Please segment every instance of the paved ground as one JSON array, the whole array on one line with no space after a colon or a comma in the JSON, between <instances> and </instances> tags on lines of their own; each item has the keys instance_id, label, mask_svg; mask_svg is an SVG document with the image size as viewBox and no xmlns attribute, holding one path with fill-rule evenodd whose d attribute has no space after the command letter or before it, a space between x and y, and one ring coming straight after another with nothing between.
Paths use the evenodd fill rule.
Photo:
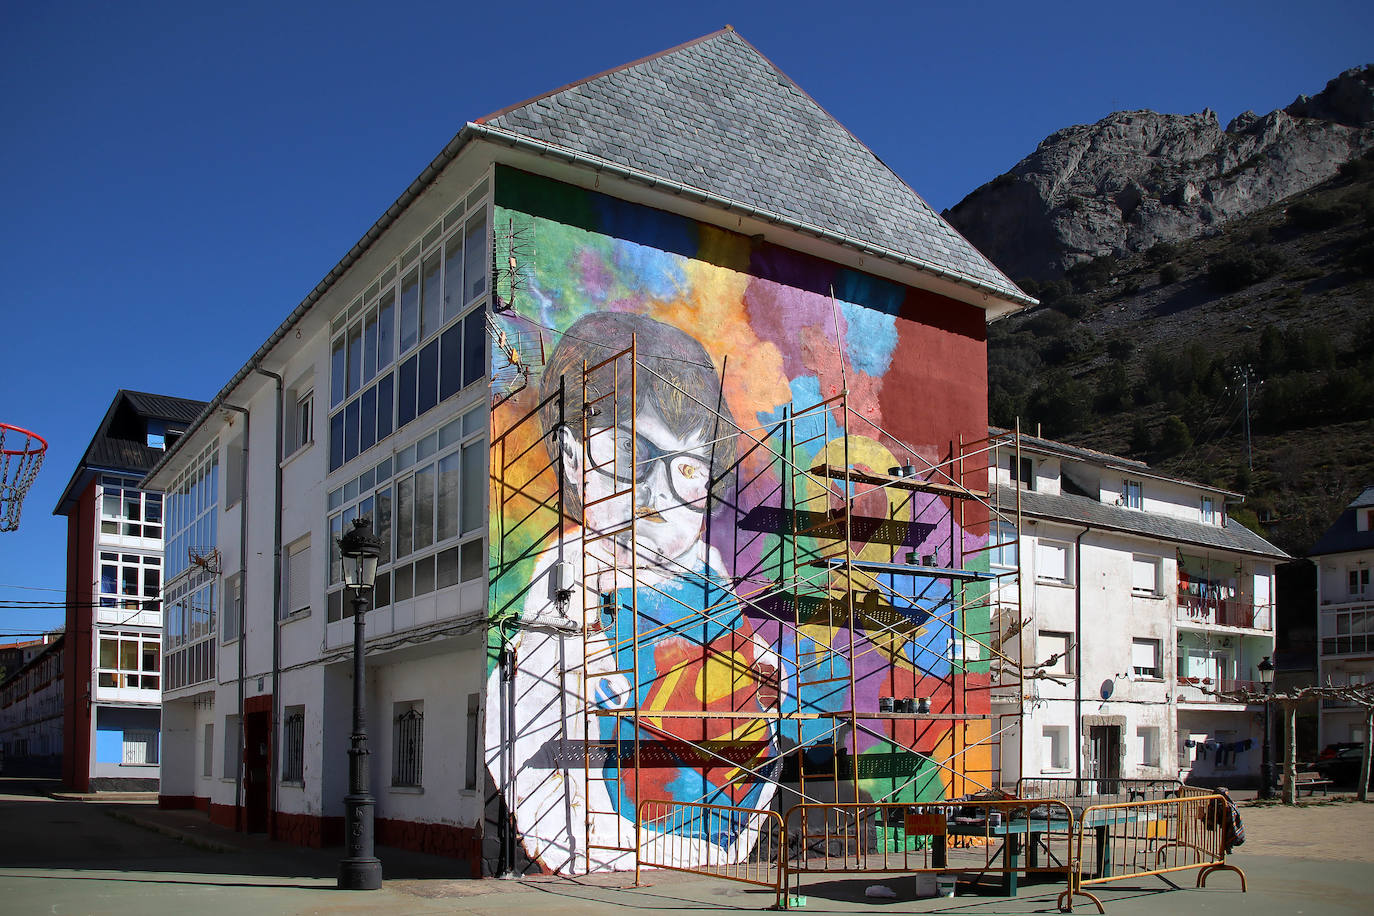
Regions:
<instances>
[{"instance_id":1,"label":"paved ground","mask_svg":"<svg viewBox=\"0 0 1374 916\"><path fill-rule=\"evenodd\" d=\"M677 873L653 872L641 888L626 874L580 879L539 878L514 881L464 878L454 861L380 847L387 882L380 892L343 892L333 888L339 850L308 850L216 828L198 813L164 811L134 798L94 801L46 797L51 785L0 779L0 871L0 913L229 916L288 914L541 914L605 914L610 907L650 915L764 910L773 901L770 891ZM1296 808L1264 804L1243 807L1248 841L1231 858L1248 873L1249 893L1242 894L1234 874L1214 874L1207 889L1193 889L1191 875L1179 875L1177 891L1156 877L1100 889L1111 916L1210 913L1274 916L1278 914L1373 913L1374 805L1351 802L1348 796L1319 797ZM810 883L803 914L928 912L967 916L1055 912L1056 885L1031 886L1014 899L971 897L916 899L913 879L883 880L897 895L894 899L868 899L863 892L875 879ZM1085 900L1075 911L1096 912Z\"/></svg>"}]
</instances>

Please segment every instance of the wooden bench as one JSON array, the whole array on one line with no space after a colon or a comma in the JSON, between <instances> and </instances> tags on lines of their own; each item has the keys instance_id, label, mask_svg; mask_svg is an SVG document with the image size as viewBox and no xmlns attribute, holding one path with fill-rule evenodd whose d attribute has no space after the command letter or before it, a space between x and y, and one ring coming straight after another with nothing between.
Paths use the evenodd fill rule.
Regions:
<instances>
[{"instance_id":1,"label":"wooden bench","mask_svg":"<svg viewBox=\"0 0 1374 916\"><path fill-rule=\"evenodd\" d=\"M1327 795L1327 788L1332 784L1330 780L1323 777L1318 771L1305 771L1296 773L1294 781L1295 795L1300 795L1305 788L1310 796L1318 789L1322 790L1323 795Z\"/></svg>"}]
</instances>

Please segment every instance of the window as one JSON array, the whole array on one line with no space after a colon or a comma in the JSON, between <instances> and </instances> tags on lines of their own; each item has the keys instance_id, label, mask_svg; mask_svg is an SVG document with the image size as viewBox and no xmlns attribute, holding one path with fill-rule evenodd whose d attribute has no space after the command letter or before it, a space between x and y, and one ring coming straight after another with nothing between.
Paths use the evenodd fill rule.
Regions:
<instances>
[{"instance_id":1,"label":"window","mask_svg":"<svg viewBox=\"0 0 1374 916\"><path fill-rule=\"evenodd\" d=\"M1201 499L1201 521L1205 524L1218 524L1219 520L1215 500L1209 496L1203 496Z\"/></svg>"},{"instance_id":2,"label":"window","mask_svg":"<svg viewBox=\"0 0 1374 916\"><path fill-rule=\"evenodd\" d=\"M470 790L476 790L480 759L480 736L479 732L480 718L480 694L473 693L468 695L467 706L466 729L467 744L466 749L466 768L464 782L464 788Z\"/></svg>"},{"instance_id":3,"label":"window","mask_svg":"<svg viewBox=\"0 0 1374 916\"><path fill-rule=\"evenodd\" d=\"M158 765L158 733L154 730L139 729L141 730L124 730L123 735L123 745L122 762L126 765Z\"/></svg>"},{"instance_id":4,"label":"window","mask_svg":"<svg viewBox=\"0 0 1374 916\"><path fill-rule=\"evenodd\" d=\"M1068 753L1069 737L1069 730L1067 726L1043 726L1042 731L1042 772L1049 772L1065 771L1069 769L1069 757Z\"/></svg>"},{"instance_id":5,"label":"window","mask_svg":"<svg viewBox=\"0 0 1374 916\"><path fill-rule=\"evenodd\" d=\"M489 247L486 216L487 188L482 184L376 278L372 286L331 323L329 466L331 472L362 454L405 425L487 374L486 294Z\"/></svg>"},{"instance_id":6,"label":"window","mask_svg":"<svg viewBox=\"0 0 1374 916\"><path fill-rule=\"evenodd\" d=\"M1035 490L1034 483L1034 471L1032 459L1028 457L1020 457L1019 464L1015 454L1007 455L1006 466L1008 476L1012 483L1019 488L1031 491Z\"/></svg>"},{"instance_id":7,"label":"window","mask_svg":"<svg viewBox=\"0 0 1374 916\"><path fill-rule=\"evenodd\" d=\"M1072 578L1070 547L1066 544L1041 540L1037 543L1036 556L1036 579L1046 582L1060 584L1071 584Z\"/></svg>"},{"instance_id":8,"label":"window","mask_svg":"<svg viewBox=\"0 0 1374 916\"><path fill-rule=\"evenodd\" d=\"M1065 632L1047 631L1041 630L1037 636L1036 665L1045 664L1044 671L1049 674L1071 675L1073 671L1071 650L1073 645L1072 634Z\"/></svg>"},{"instance_id":9,"label":"window","mask_svg":"<svg viewBox=\"0 0 1374 916\"><path fill-rule=\"evenodd\" d=\"M1141 765L1145 767L1160 767L1160 746L1159 742L1160 730L1155 727L1139 726L1136 731L1138 752Z\"/></svg>"},{"instance_id":10,"label":"window","mask_svg":"<svg viewBox=\"0 0 1374 916\"><path fill-rule=\"evenodd\" d=\"M237 779L239 758L242 738L240 731L240 718L236 715L225 717L224 739L221 778L231 780Z\"/></svg>"},{"instance_id":11,"label":"window","mask_svg":"<svg viewBox=\"0 0 1374 916\"><path fill-rule=\"evenodd\" d=\"M1135 677L1142 678L1159 679L1161 675L1160 654L1160 641L1156 639L1150 639L1134 638L1132 642L1132 669Z\"/></svg>"},{"instance_id":12,"label":"window","mask_svg":"<svg viewBox=\"0 0 1374 916\"><path fill-rule=\"evenodd\" d=\"M215 653L220 595L219 571L192 564L189 555L211 556L217 542L216 528L219 505L219 443L216 438L178 476L167 492L167 548L165 553L164 638L164 691L210 680L215 676Z\"/></svg>"},{"instance_id":13,"label":"window","mask_svg":"<svg viewBox=\"0 0 1374 916\"><path fill-rule=\"evenodd\" d=\"M243 496L244 478L243 472L247 462L244 437L240 435L228 443L226 447L226 472L224 494L224 507L227 509L240 502Z\"/></svg>"},{"instance_id":14,"label":"window","mask_svg":"<svg viewBox=\"0 0 1374 916\"><path fill-rule=\"evenodd\" d=\"M132 688L158 691L160 685L161 644L159 635L134 632L119 632L101 631L98 635L97 685L102 688Z\"/></svg>"},{"instance_id":15,"label":"window","mask_svg":"<svg viewBox=\"0 0 1374 916\"><path fill-rule=\"evenodd\" d=\"M214 731L213 723L205 723L203 731L202 770L202 776L207 778L213 776L213 751L214 743L213 739Z\"/></svg>"},{"instance_id":16,"label":"window","mask_svg":"<svg viewBox=\"0 0 1374 916\"><path fill-rule=\"evenodd\" d=\"M99 605L103 608L116 608L129 611L148 610L157 611L160 606L159 600L162 581L162 561L161 557L117 551L102 551L100 553Z\"/></svg>"},{"instance_id":17,"label":"window","mask_svg":"<svg viewBox=\"0 0 1374 916\"><path fill-rule=\"evenodd\" d=\"M1123 492L1123 504L1128 508L1140 510L1143 509L1143 496L1142 485L1140 481L1128 479L1124 481Z\"/></svg>"},{"instance_id":18,"label":"window","mask_svg":"<svg viewBox=\"0 0 1374 916\"><path fill-rule=\"evenodd\" d=\"M283 726L283 750L281 782L303 784L305 717L303 705L286 708Z\"/></svg>"},{"instance_id":19,"label":"window","mask_svg":"<svg viewBox=\"0 0 1374 916\"><path fill-rule=\"evenodd\" d=\"M281 610L287 617L310 609L311 582L310 569L311 558L310 540L308 536L290 545L285 552L286 571L284 576L286 597L285 605Z\"/></svg>"},{"instance_id":20,"label":"window","mask_svg":"<svg viewBox=\"0 0 1374 916\"><path fill-rule=\"evenodd\" d=\"M326 620L333 622L351 615L352 609L341 587L337 541L357 517L372 517L374 534L383 540L372 604L376 608L484 577L487 565L485 540L488 449L486 445L487 407L478 407L464 414L328 493L330 552Z\"/></svg>"},{"instance_id":21,"label":"window","mask_svg":"<svg viewBox=\"0 0 1374 916\"><path fill-rule=\"evenodd\" d=\"M302 383L303 387L295 387L288 392L286 403L286 411L284 437L284 455L289 456L314 442L314 392L307 381Z\"/></svg>"},{"instance_id":22,"label":"window","mask_svg":"<svg viewBox=\"0 0 1374 916\"><path fill-rule=\"evenodd\" d=\"M101 527L101 534L125 537L148 538L161 540L163 536L163 496L158 493L146 493L137 488L140 480L102 475L99 496Z\"/></svg>"},{"instance_id":23,"label":"window","mask_svg":"<svg viewBox=\"0 0 1374 916\"><path fill-rule=\"evenodd\" d=\"M1348 593L1350 597L1364 597L1369 594L1370 576L1370 568L1352 568L1348 570Z\"/></svg>"},{"instance_id":24,"label":"window","mask_svg":"<svg viewBox=\"0 0 1374 916\"><path fill-rule=\"evenodd\" d=\"M148 447L161 450L166 448L166 427L165 423L159 420L149 419L146 425L146 435L145 442Z\"/></svg>"},{"instance_id":25,"label":"window","mask_svg":"<svg viewBox=\"0 0 1374 916\"><path fill-rule=\"evenodd\" d=\"M1132 593L1139 595L1157 596L1160 592L1160 559L1155 557L1136 555L1132 559Z\"/></svg>"},{"instance_id":26,"label":"window","mask_svg":"<svg viewBox=\"0 0 1374 916\"><path fill-rule=\"evenodd\" d=\"M221 643L228 643L242 636L242 609L243 605L242 586L242 579L240 574L236 573L226 578L224 592L224 610L222 624Z\"/></svg>"},{"instance_id":27,"label":"window","mask_svg":"<svg viewBox=\"0 0 1374 916\"><path fill-rule=\"evenodd\" d=\"M1014 524L1009 521L999 519L994 521L991 527L991 534L992 544L990 552L990 562L993 566L1005 568L1016 568L1018 563L1018 533Z\"/></svg>"},{"instance_id":28,"label":"window","mask_svg":"<svg viewBox=\"0 0 1374 916\"><path fill-rule=\"evenodd\" d=\"M418 787L422 785L423 739L423 704L420 700L395 704L393 720L393 758L392 785L396 787Z\"/></svg>"}]
</instances>

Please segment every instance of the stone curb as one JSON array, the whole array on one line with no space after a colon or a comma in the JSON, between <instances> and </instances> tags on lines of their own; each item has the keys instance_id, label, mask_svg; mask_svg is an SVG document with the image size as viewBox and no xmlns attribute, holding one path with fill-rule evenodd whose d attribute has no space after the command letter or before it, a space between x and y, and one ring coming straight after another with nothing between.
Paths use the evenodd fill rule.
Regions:
<instances>
[{"instance_id":1,"label":"stone curb","mask_svg":"<svg viewBox=\"0 0 1374 916\"><path fill-rule=\"evenodd\" d=\"M195 835L185 831L136 816L124 811L113 810L108 812L109 816L129 824L164 835L190 846L217 853L235 853L240 851L238 847Z\"/></svg>"}]
</instances>

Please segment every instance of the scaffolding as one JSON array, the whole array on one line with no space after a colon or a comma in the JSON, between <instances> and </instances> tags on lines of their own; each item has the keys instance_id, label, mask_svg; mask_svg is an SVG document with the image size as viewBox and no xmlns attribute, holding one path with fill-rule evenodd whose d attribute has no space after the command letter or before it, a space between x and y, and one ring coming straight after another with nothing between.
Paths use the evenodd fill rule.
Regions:
<instances>
[{"instance_id":1,"label":"scaffolding","mask_svg":"<svg viewBox=\"0 0 1374 916\"><path fill-rule=\"evenodd\" d=\"M554 460L560 485L556 506L560 566L566 531L575 529L575 570L582 617L567 609L581 640L579 696L569 698L580 718L581 768L587 795L579 871L619 866L665 831L696 837L740 861L773 853L756 849L765 819L796 804L942 801L986 792L1017 780L1025 675L1020 656L1022 618L1018 556L1020 438L1017 430L946 444L943 454L922 453L881 428L844 391L751 428L688 389L674 392L715 416L715 430L695 449L712 452L698 553L674 557L645 546L645 526L664 523L640 497L647 480L676 474L675 455L644 444L637 405L643 379L669 384L655 358L638 359L634 344L565 376L557 393L517 420L517 426L558 416L555 432L580 438L581 454L570 482L565 462ZM669 781L684 811L665 813L672 825L638 817L642 801L660 800ZM532 500L532 479L503 480L512 460L494 462L501 497ZM1011 468L1014 488L991 487L990 469ZM713 808L714 826L690 822L696 807ZM728 576L713 560L722 550L735 560ZM562 495L568 481L578 496L570 506ZM716 465L716 452L734 456L728 467ZM497 445L531 440L506 433Z\"/></svg>"}]
</instances>

